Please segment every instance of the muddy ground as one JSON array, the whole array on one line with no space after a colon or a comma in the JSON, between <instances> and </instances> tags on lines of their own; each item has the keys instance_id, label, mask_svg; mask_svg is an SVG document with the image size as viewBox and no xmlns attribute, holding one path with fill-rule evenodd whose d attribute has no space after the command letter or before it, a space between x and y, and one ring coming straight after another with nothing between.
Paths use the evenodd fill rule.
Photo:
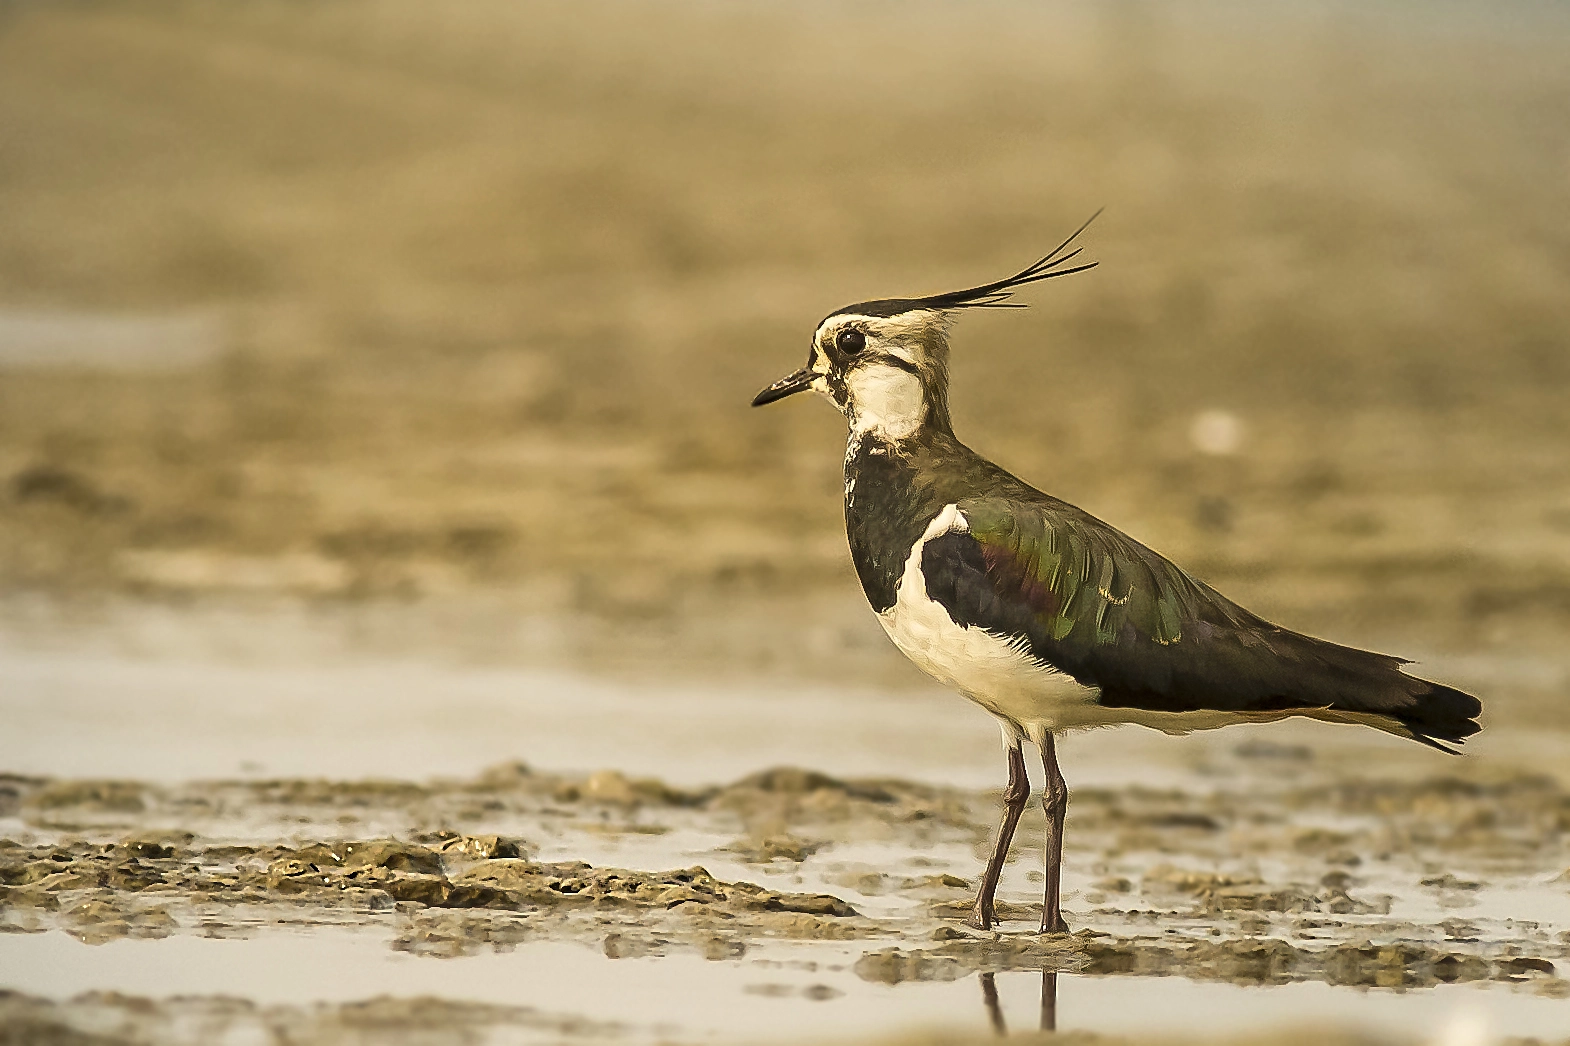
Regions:
<instances>
[{"instance_id":1,"label":"muddy ground","mask_svg":"<svg viewBox=\"0 0 1570 1046\"><path fill-rule=\"evenodd\" d=\"M26 829L4 844L9 929L61 928L88 941L176 932L245 933L266 925L377 922L398 930L394 948L439 955L542 939L602 940L607 954L633 956L695 949L712 959L736 956L769 937L935 943L870 953L857 968L868 980L932 979L979 968L1114 972L1184 970L1188 975L1264 981L1319 977L1338 983L1396 986L1552 971L1570 936L1552 925L1499 917L1513 905L1488 899L1533 881L1545 884L1570 861L1562 837L1570 824L1570 795L1549 779L1529 777L1486 784L1448 776L1405 786L1375 781L1300 781L1248 795L1082 789L1075 795L1075 906L1087 927L1071 939L973 933L959 925L974 890L966 877L985 848L995 797L897 781L842 781L810 771L776 768L723 787L688 791L607 771L583 779L536 773L516 764L467 780L436 783L258 780L157 787L122 781L8 779L7 803ZM697 863L675 871L630 870L563 858L618 853L643 870L655 855L697 858L766 884L715 877ZM1397 893L1455 918L1420 927L1392 912ZM1340 942L1356 935L1410 942L1360 950ZM1299 760L1302 754L1245 749L1242 760ZM1004 918L1028 920L1030 905L1011 902ZM903 855L888 861L853 860L881 849ZM1020 845L1039 847L1039 835L1027 830Z\"/></svg>"},{"instance_id":2,"label":"muddy ground","mask_svg":"<svg viewBox=\"0 0 1570 1046\"><path fill-rule=\"evenodd\" d=\"M1073 797L1067 875L1071 936L1037 936L1040 820L1026 820L995 932L976 932L963 923L998 796L897 780L845 780L785 767L696 791L605 771L583 777L536 772L517 763L469 779L430 782L294 780L209 781L167 787L119 780L5 779L2 921L11 935L62 931L89 945L186 935L242 940L352 928L430 964L569 941L615 961L691 955L746 971L748 992L834 1004L846 990L831 983L778 984L769 972L780 965L833 972L875 985L944 982L1014 971L1047 971L1084 977L1161 976L1262 986L1304 981L1398 993L1488 981L1543 1000L1570 1000L1570 791L1551 777L1448 774L1408 782L1322 773L1307 750L1255 742L1233 750L1203 791L1080 788ZM329 1042L339 1025L395 1019L378 1012L413 1002L259 1012L254 1005L188 998L175 1004L83 997L69 1007L16 993L2 1000L7 1019L34 1027L39 1041L73 1041L64 1029L91 1030L119 1007L124 1041L178 1039L186 1010L201 1011L204 1028L274 1023ZM649 1032L623 1016L430 1002L450 1036L467 1026L527 1029L533 1037L644 1038ZM969 1023L983 1030L981 998ZM773 951L798 944L784 964Z\"/></svg>"},{"instance_id":3,"label":"muddy ground","mask_svg":"<svg viewBox=\"0 0 1570 1046\"><path fill-rule=\"evenodd\" d=\"M1055 970L1073 1041L1289 1037L1243 1020L1251 1005L1346 1021L1302 1041L1433 1041L1432 1012L1491 1000L1550 1042L1570 971L1570 733L1570 205L1569 21L1554 5L1426 9L1313 4L914 5L573 3L158 2L0 5L0 647L1 781L0 1042L746 1040L785 1035L858 1042L941 1024L963 1038L1036 1026L1029 980ZM945 718L866 612L839 531L841 420L821 402L748 409L754 391L799 363L817 317L851 300L941 290L1016 270L1105 205L1086 242L1101 268L1033 291L1030 310L966 317L955 331L953 408L960 436L1029 480L1104 517L1262 614L1301 630L1407 656L1486 701L1476 760L1420 759L1322 733L1240 735L1174 758L1104 740L1071 780L1069 939L1029 935L1039 814L1027 818L1000 934L976 935L959 920L993 813L986 722ZM538 670L622 688L579 721L533 692L499 712L512 673ZM210 983L190 972L232 937L270 957ZM606 997L580 999L566 974L521 1002L500 985L578 968ZM716 1025L656 1016L687 984ZM891 778L823 775L860 745ZM399 961L413 979L355 981ZM1462 1020L1445 1043L1493 1041ZM349 654L383 673L332 675Z\"/></svg>"}]
</instances>

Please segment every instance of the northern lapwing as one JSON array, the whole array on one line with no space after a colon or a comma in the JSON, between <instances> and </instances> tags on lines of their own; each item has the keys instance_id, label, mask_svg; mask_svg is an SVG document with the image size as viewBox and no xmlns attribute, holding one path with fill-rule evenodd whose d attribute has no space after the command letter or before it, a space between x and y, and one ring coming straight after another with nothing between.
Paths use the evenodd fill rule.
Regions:
<instances>
[{"instance_id":1,"label":"northern lapwing","mask_svg":"<svg viewBox=\"0 0 1570 1046\"><path fill-rule=\"evenodd\" d=\"M969 921L987 930L995 917L994 895L1014 829L1031 792L1021 746L1030 741L1042 754L1048 822L1043 932L1067 932L1060 906L1062 843L1068 792L1056 758L1055 735L1065 730L1130 723L1174 733L1297 716L1370 726L1444 750L1478 731L1479 701L1465 692L1404 674L1402 659L1322 641L1262 620L1099 518L1035 489L961 443L953 433L947 404L950 325L962 309L1012 306L1011 293L1021 286L1090 269L1072 246L1084 226L1054 251L1011 277L963 290L927 296L860 302L832 312L817 327L806 366L770 385L752 400L757 407L809 389L826 396L850 422L844 465L844 511L851 556L863 590L890 639L915 665L993 714L1002 724L1008 772L1001 825Z\"/></svg>"}]
</instances>

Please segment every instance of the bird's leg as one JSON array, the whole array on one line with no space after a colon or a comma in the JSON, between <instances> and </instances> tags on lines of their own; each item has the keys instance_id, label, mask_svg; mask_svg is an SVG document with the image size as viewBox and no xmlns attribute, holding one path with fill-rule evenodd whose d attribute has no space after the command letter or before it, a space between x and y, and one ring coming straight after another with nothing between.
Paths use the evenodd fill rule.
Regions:
<instances>
[{"instance_id":1,"label":"bird's leg","mask_svg":"<svg viewBox=\"0 0 1570 1046\"><path fill-rule=\"evenodd\" d=\"M1048 731L1043 737L1040 746L1046 778L1043 799L1048 824L1047 828L1044 906L1040 928L1042 933L1068 933L1068 928L1061 914L1060 901L1064 829L1068 799L1068 790L1057 761L1054 736Z\"/></svg>"},{"instance_id":2,"label":"bird's leg","mask_svg":"<svg viewBox=\"0 0 1570 1046\"><path fill-rule=\"evenodd\" d=\"M1030 786L1020 743L1016 740L1010 743L1007 752L1009 779L1003 795L1005 805L993 852L987 866L968 924L982 930L989 930L995 915L995 894L1012 837L1030 796Z\"/></svg>"},{"instance_id":3,"label":"bird's leg","mask_svg":"<svg viewBox=\"0 0 1570 1046\"><path fill-rule=\"evenodd\" d=\"M1047 1031L1056 1031L1057 971L1044 969L1042 975L1040 1010L1040 1030Z\"/></svg>"}]
</instances>

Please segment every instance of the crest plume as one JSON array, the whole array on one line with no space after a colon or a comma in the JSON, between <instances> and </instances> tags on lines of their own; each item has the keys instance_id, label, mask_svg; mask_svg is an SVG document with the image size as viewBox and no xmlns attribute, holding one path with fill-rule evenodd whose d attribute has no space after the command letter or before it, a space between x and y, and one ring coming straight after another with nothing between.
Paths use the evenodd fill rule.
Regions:
<instances>
[{"instance_id":1,"label":"crest plume","mask_svg":"<svg viewBox=\"0 0 1570 1046\"><path fill-rule=\"evenodd\" d=\"M1026 306L1008 301L1014 289L1035 282L1085 271L1098 265L1093 261L1071 266L1067 264L1083 252L1083 247L1068 248L1103 211L1099 209L1049 254L1017 273L1004 279L970 288L917 298L885 299L859 303L842 308L832 315L851 313L879 317L888 317L919 309L939 311L967 308L1013 308Z\"/></svg>"}]
</instances>

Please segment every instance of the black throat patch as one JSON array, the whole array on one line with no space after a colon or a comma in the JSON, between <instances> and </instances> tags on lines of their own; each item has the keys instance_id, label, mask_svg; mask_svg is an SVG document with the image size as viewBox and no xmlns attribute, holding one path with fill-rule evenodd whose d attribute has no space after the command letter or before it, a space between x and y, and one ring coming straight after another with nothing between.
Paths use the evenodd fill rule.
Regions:
<instances>
[{"instance_id":1,"label":"black throat patch","mask_svg":"<svg viewBox=\"0 0 1570 1046\"><path fill-rule=\"evenodd\" d=\"M919 461L922 449L909 441L899 446L867 434L854 441L848 449L845 466L845 519L850 551L862 588L875 612L883 612L895 603L899 582L912 547L942 507L935 492L922 482Z\"/></svg>"}]
</instances>

